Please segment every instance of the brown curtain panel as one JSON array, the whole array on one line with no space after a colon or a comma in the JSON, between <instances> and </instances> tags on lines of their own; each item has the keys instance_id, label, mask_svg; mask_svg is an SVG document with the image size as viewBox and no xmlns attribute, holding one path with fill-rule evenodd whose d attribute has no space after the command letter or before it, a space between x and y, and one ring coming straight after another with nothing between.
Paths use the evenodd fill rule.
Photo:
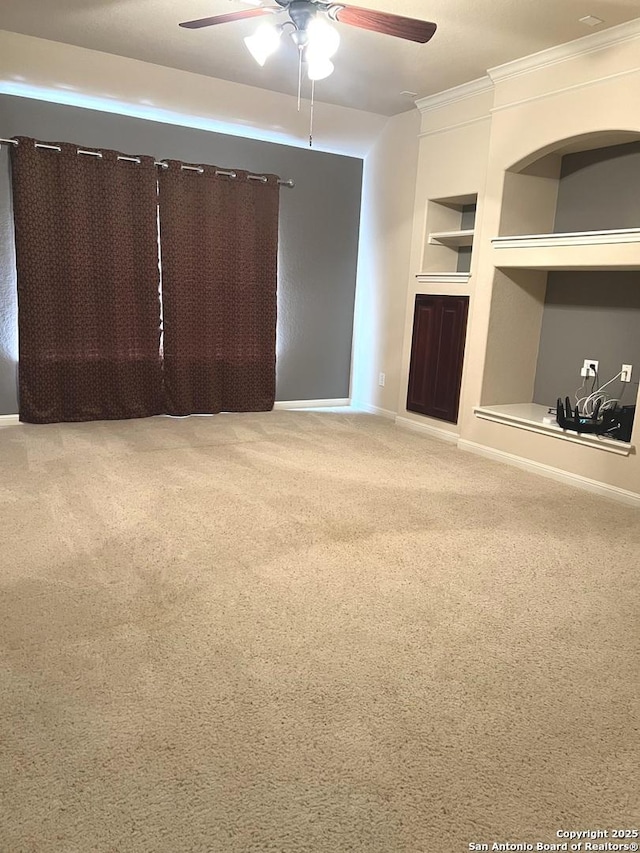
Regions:
<instances>
[{"instance_id":1,"label":"brown curtain panel","mask_svg":"<svg viewBox=\"0 0 640 853\"><path fill-rule=\"evenodd\" d=\"M162 379L160 356L160 313L157 235L157 170L151 157L141 156L138 163L118 159L118 152L102 150L102 158L79 154L77 145L51 142L62 150L36 147L33 139L21 137L12 151L12 170L18 282L20 420L36 423L143 417L163 412Z\"/></svg>"},{"instance_id":2,"label":"brown curtain panel","mask_svg":"<svg viewBox=\"0 0 640 853\"><path fill-rule=\"evenodd\" d=\"M164 338L163 346L165 390L169 415L272 410L275 398L277 253L278 242L279 185L276 175L268 175L265 182L249 180L246 172L238 170L236 178L216 174L216 166L203 166L200 171L182 170L180 162L170 161L168 169L160 171L159 182Z\"/></svg>"}]
</instances>

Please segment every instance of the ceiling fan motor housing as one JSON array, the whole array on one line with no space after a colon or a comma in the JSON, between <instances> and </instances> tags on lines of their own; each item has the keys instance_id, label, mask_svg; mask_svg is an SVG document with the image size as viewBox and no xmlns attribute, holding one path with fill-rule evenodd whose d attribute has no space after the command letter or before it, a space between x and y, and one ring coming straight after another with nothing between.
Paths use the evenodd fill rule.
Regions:
<instances>
[{"instance_id":1,"label":"ceiling fan motor housing","mask_svg":"<svg viewBox=\"0 0 640 853\"><path fill-rule=\"evenodd\" d=\"M317 6L309 0L294 0L290 2L287 8L290 17L298 31L306 32L308 25L317 13Z\"/></svg>"}]
</instances>

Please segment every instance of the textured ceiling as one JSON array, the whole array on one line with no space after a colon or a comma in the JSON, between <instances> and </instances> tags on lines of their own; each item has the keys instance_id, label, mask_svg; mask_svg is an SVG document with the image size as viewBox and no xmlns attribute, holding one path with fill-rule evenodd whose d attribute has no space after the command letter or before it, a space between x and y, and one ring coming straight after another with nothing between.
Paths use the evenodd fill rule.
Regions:
<instances>
[{"instance_id":1,"label":"textured ceiling","mask_svg":"<svg viewBox=\"0 0 640 853\"><path fill-rule=\"evenodd\" d=\"M342 42L335 60L336 70L330 78L317 84L316 95L319 100L389 116L412 108L414 98L400 93L405 90L422 97L482 76L486 69L555 45L561 44L640 16L640 0L356 0L359 6L437 22L439 28L429 44L420 45L338 24ZM242 40L259 26L256 19L191 31L177 27L180 21L247 9L241 0L103 0L4 0L0 7L0 28L294 95L297 82L297 50L287 38L262 69L253 61ZM599 16L605 22L592 30L577 21L585 15ZM287 19L279 14L277 22Z\"/></svg>"}]
</instances>

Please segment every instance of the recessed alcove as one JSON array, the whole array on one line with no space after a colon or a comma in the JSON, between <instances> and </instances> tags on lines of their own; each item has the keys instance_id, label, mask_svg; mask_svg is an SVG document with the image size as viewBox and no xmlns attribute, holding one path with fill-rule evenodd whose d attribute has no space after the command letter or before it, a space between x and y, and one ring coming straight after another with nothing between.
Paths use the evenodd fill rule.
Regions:
<instances>
[{"instance_id":1,"label":"recessed alcove","mask_svg":"<svg viewBox=\"0 0 640 853\"><path fill-rule=\"evenodd\" d=\"M429 200L426 213L425 236L421 271L418 277L425 282L443 280L451 282L466 283L470 277L472 250L475 230L477 193Z\"/></svg>"},{"instance_id":2,"label":"recessed alcove","mask_svg":"<svg viewBox=\"0 0 640 853\"><path fill-rule=\"evenodd\" d=\"M640 134L622 131L594 134L563 141L516 164L506 171L498 236L533 235L601 231L636 228L640 226Z\"/></svg>"},{"instance_id":3,"label":"recessed alcove","mask_svg":"<svg viewBox=\"0 0 640 853\"><path fill-rule=\"evenodd\" d=\"M594 381L580 378L580 369L586 357L599 361L599 384L612 380L621 370L622 364L633 364L632 382L626 383L616 380L607 389L624 404L635 404L640 376L640 272L561 271L549 273L542 321L532 402L549 406L555 405L556 398L568 395L573 400L575 392L581 389L581 396L590 391Z\"/></svg>"},{"instance_id":4,"label":"recessed alcove","mask_svg":"<svg viewBox=\"0 0 640 853\"><path fill-rule=\"evenodd\" d=\"M491 242L495 267L486 360L479 417L561 437L557 425L543 423L558 397L573 397L581 382L580 369L586 357L600 361L599 385L617 375L623 363L635 365L631 383L614 382L609 389L627 405L636 405L640 372L640 135L621 131L566 140L527 158L505 173L499 233ZM590 439L565 433L562 437L627 454L631 444Z\"/></svg>"}]
</instances>

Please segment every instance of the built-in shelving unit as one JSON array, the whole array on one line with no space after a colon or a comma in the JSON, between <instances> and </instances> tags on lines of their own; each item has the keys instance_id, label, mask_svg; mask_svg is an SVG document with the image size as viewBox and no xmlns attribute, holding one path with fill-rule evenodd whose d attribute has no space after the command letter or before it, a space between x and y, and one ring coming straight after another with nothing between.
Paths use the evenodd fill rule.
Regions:
<instances>
[{"instance_id":1,"label":"built-in shelving unit","mask_svg":"<svg viewBox=\"0 0 640 853\"><path fill-rule=\"evenodd\" d=\"M620 365L639 360L637 339L630 330L638 311L637 272L640 268L640 206L635 189L640 142L612 145L610 137L600 149L593 139L565 140L557 151L545 150L537 161L532 159L505 172L498 236L491 238L491 251L494 268L490 325L480 406L473 410L479 419L627 457L635 450L629 442L562 429L548 411L558 397L579 386L581 360L588 356L599 360L601 371L600 385L612 399L624 400L623 406L636 403L638 385L621 388L615 377ZM578 392L582 397L595 389L582 387Z\"/></svg>"}]
</instances>

